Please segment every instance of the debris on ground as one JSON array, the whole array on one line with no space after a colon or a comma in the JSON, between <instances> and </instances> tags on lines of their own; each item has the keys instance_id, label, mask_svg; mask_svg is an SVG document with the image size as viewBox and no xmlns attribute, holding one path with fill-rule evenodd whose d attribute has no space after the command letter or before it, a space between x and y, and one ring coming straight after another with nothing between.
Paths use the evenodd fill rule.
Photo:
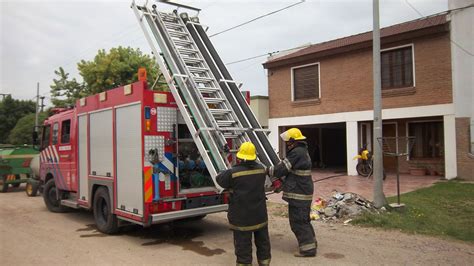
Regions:
<instances>
[{"instance_id":1,"label":"debris on ground","mask_svg":"<svg viewBox=\"0 0 474 266\"><path fill-rule=\"evenodd\" d=\"M349 218L355 217L365 212L379 213L385 211L385 208L378 209L374 207L373 203L360 195L350 192L342 193L334 190L332 197L327 200L320 198L316 199L312 204L310 217L312 220L333 221L344 221L345 226L353 220Z\"/></svg>"}]
</instances>

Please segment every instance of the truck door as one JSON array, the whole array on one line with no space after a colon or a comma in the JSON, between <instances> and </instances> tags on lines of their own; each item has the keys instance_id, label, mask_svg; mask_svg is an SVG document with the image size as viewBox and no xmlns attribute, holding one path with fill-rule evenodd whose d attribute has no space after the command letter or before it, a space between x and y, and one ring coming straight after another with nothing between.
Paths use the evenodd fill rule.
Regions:
<instances>
[{"instance_id":1,"label":"truck door","mask_svg":"<svg viewBox=\"0 0 474 266\"><path fill-rule=\"evenodd\" d=\"M77 191L77 185L75 175L75 171L73 151L73 146L71 142L71 118L66 118L60 122L60 131L59 138L55 146L55 148L58 154L58 165L68 191Z\"/></svg>"}]
</instances>

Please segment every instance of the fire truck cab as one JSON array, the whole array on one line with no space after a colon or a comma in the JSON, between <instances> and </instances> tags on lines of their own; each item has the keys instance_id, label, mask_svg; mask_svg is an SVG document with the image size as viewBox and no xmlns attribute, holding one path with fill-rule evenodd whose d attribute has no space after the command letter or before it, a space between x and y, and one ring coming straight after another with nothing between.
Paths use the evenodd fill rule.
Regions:
<instances>
[{"instance_id":1,"label":"fire truck cab","mask_svg":"<svg viewBox=\"0 0 474 266\"><path fill-rule=\"evenodd\" d=\"M207 214L227 210L227 192L220 193L209 174L171 93L148 90L146 81L141 81L110 90L78 100L74 109L60 110L44 122L41 136L40 153L40 178L43 188L44 203L51 212L62 212L68 208L85 208L93 211L98 230L105 233L115 233L122 221L131 222L145 226L190 217L203 217Z\"/></svg>"}]
</instances>

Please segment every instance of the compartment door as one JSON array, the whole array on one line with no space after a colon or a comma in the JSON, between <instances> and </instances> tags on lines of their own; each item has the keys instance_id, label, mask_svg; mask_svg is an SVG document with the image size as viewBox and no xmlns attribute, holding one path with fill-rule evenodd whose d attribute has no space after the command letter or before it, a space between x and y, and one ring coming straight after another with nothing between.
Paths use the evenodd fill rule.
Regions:
<instances>
[{"instance_id":1,"label":"compartment door","mask_svg":"<svg viewBox=\"0 0 474 266\"><path fill-rule=\"evenodd\" d=\"M116 118L116 155L117 197L117 208L122 210L140 215L143 215L143 194L142 161L141 114L141 103L120 107L115 110Z\"/></svg>"},{"instance_id":2,"label":"compartment door","mask_svg":"<svg viewBox=\"0 0 474 266\"><path fill-rule=\"evenodd\" d=\"M86 201L90 200L89 199L88 190L88 162L87 157L88 151L87 142L88 122L87 124L88 119L88 115L83 115L78 117L78 164L79 186L79 199Z\"/></svg>"}]
</instances>

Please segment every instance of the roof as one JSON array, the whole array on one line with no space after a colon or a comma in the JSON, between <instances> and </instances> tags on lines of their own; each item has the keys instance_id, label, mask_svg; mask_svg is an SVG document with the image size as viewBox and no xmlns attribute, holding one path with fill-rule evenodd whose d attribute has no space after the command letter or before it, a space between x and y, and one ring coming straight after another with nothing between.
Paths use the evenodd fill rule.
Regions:
<instances>
[{"instance_id":1,"label":"roof","mask_svg":"<svg viewBox=\"0 0 474 266\"><path fill-rule=\"evenodd\" d=\"M262 99L268 99L268 96L260 95L255 95L250 97L251 100Z\"/></svg>"},{"instance_id":2,"label":"roof","mask_svg":"<svg viewBox=\"0 0 474 266\"><path fill-rule=\"evenodd\" d=\"M308 47L289 54L284 56L269 60L263 64L265 68L276 66L283 65L296 58L328 51L366 42L372 41L372 31L362 33L328 41L312 45ZM424 29L446 24L447 22L447 13L443 13L394 25L388 27L382 28L380 34L382 38L392 36Z\"/></svg>"}]
</instances>

